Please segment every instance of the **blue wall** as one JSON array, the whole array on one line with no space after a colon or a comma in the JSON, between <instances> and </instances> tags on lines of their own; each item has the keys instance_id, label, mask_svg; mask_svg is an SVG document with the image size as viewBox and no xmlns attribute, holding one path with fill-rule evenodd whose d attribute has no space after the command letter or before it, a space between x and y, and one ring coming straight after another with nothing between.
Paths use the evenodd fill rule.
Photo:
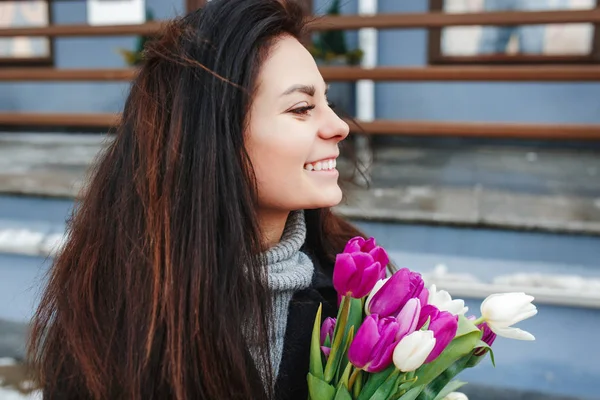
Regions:
<instances>
[{"instance_id":1,"label":"blue wall","mask_svg":"<svg viewBox=\"0 0 600 400\"><path fill-rule=\"evenodd\" d=\"M129 86L127 82L77 82L73 83L27 82L8 83L2 82L0 86L0 111L49 112L64 112L68 113L87 112L117 112L122 108ZM123 48L133 50L135 46L135 36L95 38L92 37L58 38L54 40L54 58L56 68L122 68L127 66L116 49ZM55 24L86 24L86 1L64 1L51 1L53 19ZM184 0L146 0L146 6L152 10L156 19L169 18L182 13L184 9Z\"/></svg>"},{"instance_id":2,"label":"blue wall","mask_svg":"<svg viewBox=\"0 0 600 400\"><path fill-rule=\"evenodd\" d=\"M376 105L378 118L397 119L540 122L600 123L600 84L594 83L402 83L377 83ZM91 82L71 83L0 83L0 110L51 112L116 112L120 110L128 90L128 83L95 83ZM111 37L107 38L58 38L55 43L55 65L60 68L117 68L126 66L116 49L120 47L134 49L134 37ZM385 30L379 33L380 65L389 66L396 65L421 66L427 63L427 32L423 29ZM56 24L86 23L85 2L53 1L53 14ZM379 0L379 12L425 12L428 1ZM156 18L168 18L183 12L183 0L146 0L146 4L155 14ZM357 10L357 0L342 0L342 13L355 14ZM324 13L331 0L315 0L315 13ZM355 46L357 41L356 31L347 34L350 46Z\"/></svg>"}]
</instances>

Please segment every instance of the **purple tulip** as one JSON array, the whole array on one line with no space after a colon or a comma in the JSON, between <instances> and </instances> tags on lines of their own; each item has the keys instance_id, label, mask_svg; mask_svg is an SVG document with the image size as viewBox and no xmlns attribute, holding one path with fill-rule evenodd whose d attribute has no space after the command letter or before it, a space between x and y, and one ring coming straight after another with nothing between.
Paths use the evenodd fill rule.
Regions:
<instances>
[{"instance_id":1,"label":"purple tulip","mask_svg":"<svg viewBox=\"0 0 600 400\"><path fill-rule=\"evenodd\" d=\"M393 274L377 292L372 295L367 308L369 313L374 314L378 314L381 316L397 316L409 299L419 297L424 289L424 283L420 274L412 271L406 268L402 268Z\"/></svg>"},{"instance_id":2,"label":"purple tulip","mask_svg":"<svg viewBox=\"0 0 600 400\"><path fill-rule=\"evenodd\" d=\"M415 331L420 317L421 306L419 298L410 298L407 302L398 315L397 320L399 325L399 329L396 336L396 340L401 340L405 336Z\"/></svg>"},{"instance_id":3,"label":"purple tulip","mask_svg":"<svg viewBox=\"0 0 600 400\"><path fill-rule=\"evenodd\" d=\"M481 340L491 347L496 338L496 334L490 329L488 325L485 322L480 325L478 325L478 327L482 332L482 338ZM486 348L479 348L474 354L474 355L479 356L481 356L485 354L487 350Z\"/></svg>"},{"instance_id":4,"label":"purple tulip","mask_svg":"<svg viewBox=\"0 0 600 400\"><path fill-rule=\"evenodd\" d=\"M428 304L427 304L423 306L422 306L418 323L417 328L420 329L424 326L427 321L428 317L430 320L430 322L439 315L440 312L438 308L432 305Z\"/></svg>"},{"instance_id":5,"label":"purple tulip","mask_svg":"<svg viewBox=\"0 0 600 400\"><path fill-rule=\"evenodd\" d=\"M455 337L458 327L458 321L456 316L446 311L438 311L437 315L431 319L428 329L433 332L436 340L436 343L433 349L427 358L425 362L428 363L434 360L444 351L447 346Z\"/></svg>"},{"instance_id":6,"label":"purple tulip","mask_svg":"<svg viewBox=\"0 0 600 400\"><path fill-rule=\"evenodd\" d=\"M421 306L424 306L429 303L428 302L429 294L429 290L425 287L424 287L418 297L420 301Z\"/></svg>"},{"instance_id":7,"label":"purple tulip","mask_svg":"<svg viewBox=\"0 0 600 400\"><path fill-rule=\"evenodd\" d=\"M375 261L377 261L384 267L386 267L389 263L389 258L387 253L383 247L377 246L375 238L371 237L366 240L362 237L357 236L349 240L346 245L343 252L346 253L357 253L355 252L367 253L371 255ZM379 279L385 278L385 268L382 268L382 274Z\"/></svg>"},{"instance_id":8,"label":"purple tulip","mask_svg":"<svg viewBox=\"0 0 600 400\"><path fill-rule=\"evenodd\" d=\"M382 371L388 367L392 362L392 358L393 352L397 343L396 337L399 329L399 325L395 318L389 317L381 317L373 313L373 315L367 316L357 332L348 350L348 358L353 365L368 372L374 373Z\"/></svg>"},{"instance_id":9,"label":"purple tulip","mask_svg":"<svg viewBox=\"0 0 600 400\"><path fill-rule=\"evenodd\" d=\"M336 323L336 319L329 317L324 320L321 328L320 341L321 345L321 349L325 355L326 359L329 355L332 348L326 346L326 340L329 336L330 346L333 341L333 336Z\"/></svg>"},{"instance_id":10,"label":"purple tulip","mask_svg":"<svg viewBox=\"0 0 600 400\"><path fill-rule=\"evenodd\" d=\"M349 295L354 298L361 298L365 296L370 292L381 275L381 271L386 268L380 262L376 261L371 254L356 252L354 253L341 253L337 255L333 275L333 283L336 290L341 296Z\"/></svg>"}]
</instances>

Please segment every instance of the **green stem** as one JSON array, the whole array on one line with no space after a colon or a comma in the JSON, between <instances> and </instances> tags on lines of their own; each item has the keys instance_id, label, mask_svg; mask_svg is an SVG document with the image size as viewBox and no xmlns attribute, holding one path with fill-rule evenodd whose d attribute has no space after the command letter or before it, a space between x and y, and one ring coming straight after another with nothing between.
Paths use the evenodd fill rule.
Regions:
<instances>
[{"instance_id":1,"label":"green stem","mask_svg":"<svg viewBox=\"0 0 600 400\"><path fill-rule=\"evenodd\" d=\"M486 321L485 320L483 316L479 318L474 321L473 322L474 325L477 326L481 324Z\"/></svg>"}]
</instances>

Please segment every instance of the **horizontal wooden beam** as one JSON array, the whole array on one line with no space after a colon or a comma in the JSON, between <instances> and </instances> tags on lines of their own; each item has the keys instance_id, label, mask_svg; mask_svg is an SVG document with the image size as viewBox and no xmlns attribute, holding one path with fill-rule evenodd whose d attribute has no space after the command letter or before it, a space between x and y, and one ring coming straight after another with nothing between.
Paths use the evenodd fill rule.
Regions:
<instances>
[{"instance_id":1,"label":"horizontal wooden beam","mask_svg":"<svg viewBox=\"0 0 600 400\"><path fill-rule=\"evenodd\" d=\"M368 69L357 67L320 67L321 73L326 81L353 81L364 79L379 81L600 81L600 66L588 65L581 66L451 66L429 67L379 67Z\"/></svg>"},{"instance_id":2,"label":"horizontal wooden beam","mask_svg":"<svg viewBox=\"0 0 600 400\"><path fill-rule=\"evenodd\" d=\"M318 17L307 24L310 30L325 30L344 29L351 30L370 27L380 29L427 28L437 28L447 26L489 25L510 25L564 23L600 23L600 8L591 10L577 10L526 12L493 12L458 14L437 12L380 14L373 16L346 15ZM54 37L148 35L155 34L166 21L152 21L142 24L106 26L94 26L82 24L74 25L55 25L44 27L0 28L0 37L25 36L49 36Z\"/></svg>"},{"instance_id":3,"label":"horizontal wooden beam","mask_svg":"<svg viewBox=\"0 0 600 400\"><path fill-rule=\"evenodd\" d=\"M441 122L398 120L378 120L371 122L359 122L359 127L350 122L352 131L357 132L363 131L372 135L426 136L449 137L497 138L552 140L600 140L600 125L566 124L535 124L513 123L465 122Z\"/></svg>"},{"instance_id":4,"label":"horizontal wooden beam","mask_svg":"<svg viewBox=\"0 0 600 400\"><path fill-rule=\"evenodd\" d=\"M157 33L163 25L165 21L152 21L141 24L125 25L110 25L96 26L84 24L70 25L72 24L58 25L53 25L42 27L0 28L0 37L27 36L71 37L75 37L88 36L92 37L99 36L119 36L142 35L153 35Z\"/></svg>"},{"instance_id":5,"label":"horizontal wooden beam","mask_svg":"<svg viewBox=\"0 0 600 400\"><path fill-rule=\"evenodd\" d=\"M351 30L363 28L390 29L415 28L439 28L447 26L494 25L548 24L555 23L600 23L600 9L586 10L545 11L539 12L497 12L467 13L459 14L439 12L416 13L379 14L372 16L344 15L333 17L328 16L316 19L308 25L311 30L333 30L344 29Z\"/></svg>"},{"instance_id":6,"label":"horizontal wooden beam","mask_svg":"<svg viewBox=\"0 0 600 400\"><path fill-rule=\"evenodd\" d=\"M44 113L16 113L0 112L0 126L26 126L69 127L92 128L108 128L116 126L120 119L120 114L116 113L112 114L108 113L80 114Z\"/></svg>"},{"instance_id":7,"label":"horizontal wooden beam","mask_svg":"<svg viewBox=\"0 0 600 400\"><path fill-rule=\"evenodd\" d=\"M364 79L379 81L528 81L532 82L543 81L600 81L600 66L590 65L577 65L573 66L452 66L426 67L379 67L368 69L357 67L321 67L320 71L326 81L353 81ZM0 70L0 81L129 81L135 76L136 70L131 68L121 69L67 69L37 68L27 69L8 68Z\"/></svg>"},{"instance_id":8,"label":"horizontal wooden beam","mask_svg":"<svg viewBox=\"0 0 600 400\"><path fill-rule=\"evenodd\" d=\"M359 122L359 126L349 122L353 132L362 132L375 135L432 136L447 137L500 138L523 139L558 140L600 140L600 125L499 123L473 122L440 122L397 120L378 120L371 122ZM2 112L0 116L0 126L32 126L98 128L110 128L118 125L120 114L50 114L28 113L12 113Z\"/></svg>"},{"instance_id":9,"label":"horizontal wooden beam","mask_svg":"<svg viewBox=\"0 0 600 400\"><path fill-rule=\"evenodd\" d=\"M131 68L115 69L66 69L44 68L0 68L0 81L128 81L134 78L135 73L135 69Z\"/></svg>"}]
</instances>

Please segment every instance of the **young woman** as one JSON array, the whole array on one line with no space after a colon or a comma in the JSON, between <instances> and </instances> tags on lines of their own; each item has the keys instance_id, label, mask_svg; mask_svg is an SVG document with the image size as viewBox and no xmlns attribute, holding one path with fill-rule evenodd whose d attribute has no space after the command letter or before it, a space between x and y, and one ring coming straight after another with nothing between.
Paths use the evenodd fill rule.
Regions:
<instances>
[{"instance_id":1,"label":"young woman","mask_svg":"<svg viewBox=\"0 0 600 400\"><path fill-rule=\"evenodd\" d=\"M335 316L337 303L331 280L334 257L349 239L361 233L328 210L342 200L335 160L350 128L328 105L325 83L310 53L300 43L304 18L301 7L288 0L212 0L204 8L171 23L146 50L145 61L131 87L116 138L101 159L70 224L66 246L55 260L33 326L29 352L46 399L305 399L311 329L318 305L324 302L326 316Z\"/></svg>"}]
</instances>

